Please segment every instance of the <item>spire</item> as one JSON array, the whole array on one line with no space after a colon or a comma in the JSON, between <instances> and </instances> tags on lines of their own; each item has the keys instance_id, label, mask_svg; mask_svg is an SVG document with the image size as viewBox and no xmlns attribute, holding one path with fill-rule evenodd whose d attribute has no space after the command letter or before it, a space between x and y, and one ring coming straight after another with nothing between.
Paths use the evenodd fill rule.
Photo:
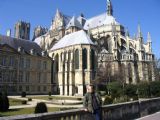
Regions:
<instances>
[{"instance_id":1,"label":"spire","mask_svg":"<svg viewBox=\"0 0 160 120\"><path fill-rule=\"evenodd\" d=\"M111 0L107 0L107 14L110 16L114 15L113 14L113 10Z\"/></svg>"},{"instance_id":2,"label":"spire","mask_svg":"<svg viewBox=\"0 0 160 120\"><path fill-rule=\"evenodd\" d=\"M138 32L137 37L139 38L143 38L141 30L140 23L138 26Z\"/></svg>"},{"instance_id":3,"label":"spire","mask_svg":"<svg viewBox=\"0 0 160 120\"><path fill-rule=\"evenodd\" d=\"M56 12L56 16L61 16L61 14L58 8L57 8Z\"/></svg>"},{"instance_id":4,"label":"spire","mask_svg":"<svg viewBox=\"0 0 160 120\"><path fill-rule=\"evenodd\" d=\"M147 41L149 49L149 52L152 53L152 45L150 33L148 31Z\"/></svg>"},{"instance_id":5,"label":"spire","mask_svg":"<svg viewBox=\"0 0 160 120\"><path fill-rule=\"evenodd\" d=\"M151 37L149 31L147 37L147 42L150 43L151 43Z\"/></svg>"},{"instance_id":6,"label":"spire","mask_svg":"<svg viewBox=\"0 0 160 120\"><path fill-rule=\"evenodd\" d=\"M130 35L128 29L126 29L126 36L129 37Z\"/></svg>"}]
</instances>

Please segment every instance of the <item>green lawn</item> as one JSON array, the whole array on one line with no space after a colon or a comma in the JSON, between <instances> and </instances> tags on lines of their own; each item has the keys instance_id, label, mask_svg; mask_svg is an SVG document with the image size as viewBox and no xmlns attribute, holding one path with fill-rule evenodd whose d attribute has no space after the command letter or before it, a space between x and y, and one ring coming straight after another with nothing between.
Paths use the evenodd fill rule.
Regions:
<instances>
[{"instance_id":1,"label":"green lawn","mask_svg":"<svg viewBox=\"0 0 160 120\"><path fill-rule=\"evenodd\" d=\"M25 100L21 100L10 98L9 97L9 102L10 106L22 105L22 101L23 101Z\"/></svg>"},{"instance_id":2,"label":"green lawn","mask_svg":"<svg viewBox=\"0 0 160 120\"><path fill-rule=\"evenodd\" d=\"M82 100L82 98L78 97L71 97L63 96L65 97L61 96L27 96L27 98L38 99L49 100L49 98L51 98L57 100L65 100L63 99L68 100Z\"/></svg>"},{"instance_id":3,"label":"green lawn","mask_svg":"<svg viewBox=\"0 0 160 120\"><path fill-rule=\"evenodd\" d=\"M15 109L9 110L5 112L0 112L0 117L11 116L17 115L28 114L33 114L34 113L34 109L36 108L23 108L21 109ZM59 111L60 109L61 108L53 107L55 108L51 107L48 107L48 112L50 112Z\"/></svg>"}]
</instances>

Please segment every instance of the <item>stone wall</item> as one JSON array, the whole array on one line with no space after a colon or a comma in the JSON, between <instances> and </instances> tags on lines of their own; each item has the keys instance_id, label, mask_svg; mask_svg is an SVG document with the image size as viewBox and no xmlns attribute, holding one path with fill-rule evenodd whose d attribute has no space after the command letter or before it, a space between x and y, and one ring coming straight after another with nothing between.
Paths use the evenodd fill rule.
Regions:
<instances>
[{"instance_id":1,"label":"stone wall","mask_svg":"<svg viewBox=\"0 0 160 120\"><path fill-rule=\"evenodd\" d=\"M125 120L134 119L145 116L146 115L151 114L160 110L160 98L152 98L154 99L149 99L136 101L124 103L108 105L102 107L102 112L103 120ZM15 116L7 117L1 117L0 120L38 120L94 120L94 119L90 113L86 112L81 109L77 109L73 110L63 111L51 113L36 114L26 115Z\"/></svg>"}]
</instances>

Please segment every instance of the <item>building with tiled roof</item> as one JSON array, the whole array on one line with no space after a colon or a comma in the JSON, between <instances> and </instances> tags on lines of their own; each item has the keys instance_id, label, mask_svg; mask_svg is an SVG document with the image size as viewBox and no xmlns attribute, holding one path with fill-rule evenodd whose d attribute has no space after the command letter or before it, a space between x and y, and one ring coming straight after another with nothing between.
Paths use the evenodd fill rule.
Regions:
<instances>
[{"instance_id":1,"label":"building with tiled roof","mask_svg":"<svg viewBox=\"0 0 160 120\"><path fill-rule=\"evenodd\" d=\"M26 92L26 94L47 94L52 91L54 91L53 87L53 82L51 78L51 72L52 60L45 51L42 50L39 45L32 41L19 38L12 38L14 37L0 35L0 91L2 92L6 92L10 95L15 95L23 93L21 92Z\"/></svg>"}]
</instances>

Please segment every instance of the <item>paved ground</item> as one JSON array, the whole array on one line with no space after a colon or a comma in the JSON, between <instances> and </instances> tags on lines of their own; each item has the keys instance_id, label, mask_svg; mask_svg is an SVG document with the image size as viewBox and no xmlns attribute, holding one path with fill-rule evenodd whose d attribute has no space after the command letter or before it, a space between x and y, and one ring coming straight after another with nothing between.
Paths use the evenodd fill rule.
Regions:
<instances>
[{"instance_id":1,"label":"paved ground","mask_svg":"<svg viewBox=\"0 0 160 120\"><path fill-rule=\"evenodd\" d=\"M71 107L74 108L72 107L81 108L82 106L82 104L76 105L61 105L51 104L46 102L50 102L46 100L34 99L32 99L32 101L27 101L27 105L22 105L14 106L10 106L9 109L14 109L25 108L34 107L38 104L36 103L43 102L47 103L47 105L49 107L67 107L67 108ZM11 98L23 100L28 100L28 98L22 98L19 96L9 96L9 98Z\"/></svg>"},{"instance_id":2,"label":"paved ground","mask_svg":"<svg viewBox=\"0 0 160 120\"><path fill-rule=\"evenodd\" d=\"M139 120L160 120L160 112L157 112L157 113L150 115L146 116L142 118L136 119Z\"/></svg>"}]
</instances>

